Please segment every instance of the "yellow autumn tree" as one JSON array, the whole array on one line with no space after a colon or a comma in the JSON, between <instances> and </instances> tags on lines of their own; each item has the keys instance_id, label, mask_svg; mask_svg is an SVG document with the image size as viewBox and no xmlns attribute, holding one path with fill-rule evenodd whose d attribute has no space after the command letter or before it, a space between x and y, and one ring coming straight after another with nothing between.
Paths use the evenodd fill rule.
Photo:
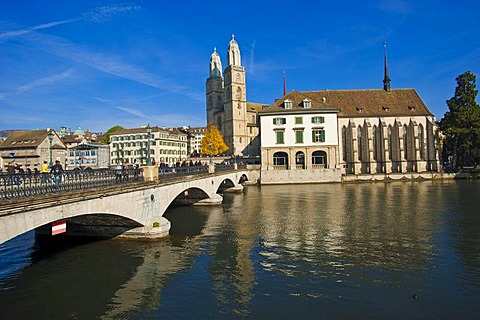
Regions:
<instances>
[{"instance_id":1,"label":"yellow autumn tree","mask_svg":"<svg viewBox=\"0 0 480 320\"><path fill-rule=\"evenodd\" d=\"M216 126L212 124L208 126L204 136L201 141L201 154L208 156L212 155L213 156L223 153L228 150L228 146L225 143L222 136Z\"/></svg>"}]
</instances>

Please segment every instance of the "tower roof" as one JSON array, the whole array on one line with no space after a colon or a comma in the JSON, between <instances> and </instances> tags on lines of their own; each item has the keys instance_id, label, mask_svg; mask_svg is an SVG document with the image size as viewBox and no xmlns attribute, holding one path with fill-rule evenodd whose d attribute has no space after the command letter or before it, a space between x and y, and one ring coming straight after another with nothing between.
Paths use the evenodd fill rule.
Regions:
<instances>
[{"instance_id":1,"label":"tower roof","mask_svg":"<svg viewBox=\"0 0 480 320\"><path fill-rule=\"evenodd\" d=\"M391 84L390 86L391 79L389 78L388 67L387 59L386 46L386 42L384 42L384 81L383 79L384 86L384 90L388 92L390 92L391 88Z\"/></svg>"},{"instance_id":2,"label":"tower roof","mask_svg":"<svg viewBox=\"0 0 480 320\"><path fill-rule=\"evenodd\" d=\"M232 39L230 40L227 52L228 60L228 65L232 65L241 66L241 61L240 50L238 44L235 39L235 35L233 33L232 35Z\"/></svg>"},{"instance_id":3,"label":"tower roof","mask_svg":"<svg viewBox=\"0 0 480 320\"><path fill-rule=\"evenodd\" d=\"M222 66L220 57L216 50L216 47L214 47L214 51L211 56L210 59L210 77L222 77Z\"/></svg>"}]
</instances>

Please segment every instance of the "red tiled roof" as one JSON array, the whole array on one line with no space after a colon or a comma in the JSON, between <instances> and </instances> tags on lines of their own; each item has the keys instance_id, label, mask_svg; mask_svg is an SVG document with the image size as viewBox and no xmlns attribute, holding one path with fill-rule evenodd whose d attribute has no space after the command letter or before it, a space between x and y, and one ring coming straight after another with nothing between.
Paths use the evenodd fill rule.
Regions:
<instances>
[{"instance_id":1,"label":"red tiled roof","mask_svg":"<svg viewBox=\"0 0 480 320\"><path fill-rule=\"evenodd\" d=\"M312 111L317 110L332 111L336 109L339 111L338 117L375 117L398 116L428 116L432 114L414 89L393 89L388 92L382 89L367 89L363 90L329 90L300 92L293 90L270 106L264 109L261 113L278 112L285 112L304 111L309 109L303 108L303 100L308 99L311 101L311 107ZM292 109L284 109L284 101L288 99L292 101Z\"/></svg>"}]
</instances>

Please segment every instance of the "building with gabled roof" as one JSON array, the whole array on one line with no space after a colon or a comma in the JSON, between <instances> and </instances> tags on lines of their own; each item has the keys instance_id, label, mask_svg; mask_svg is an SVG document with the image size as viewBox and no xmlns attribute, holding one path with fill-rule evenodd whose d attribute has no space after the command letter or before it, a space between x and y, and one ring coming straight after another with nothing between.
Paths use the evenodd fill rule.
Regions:
<instances>
[{"instance_id":1,"label":"building with gabled roof","mask_svg":"<svg viewBox=\"0 0 480 320\"><path fill-rule=\"evenodd\" d=\"M64 166L66 157L66 146L54 129L43 129L41 130L15 131L6 138L0 145L0 155L4 166L14 163L21 163L24 168L34 171L35 169L40 170L44 160L51 163L58 159ZM51 140L49 137L50 133Z\"/></svg>"},{"instance_id":2,"label":"building with gabled roof","mask_svg":"<svg viewBox=\"0 0 480 320\"><path fill-rule=\"evenodd\" d=\"M439 170L439 162L437 129L434 117L415 89L391 89L387 61L385 52L385 73L383 89L298 91L293 90L259 112L261 135L262 182L269 181L273 183L279 179L285 179L285 175L271 174L276 170L307 170L318 169L336 171L340 170L342 174L375 174L435 172ZM339 179L338 175L330 175L328 173L317 180L332 180ZM310 172L310 177L316 173Z\"/></svg>"}]
</instances>

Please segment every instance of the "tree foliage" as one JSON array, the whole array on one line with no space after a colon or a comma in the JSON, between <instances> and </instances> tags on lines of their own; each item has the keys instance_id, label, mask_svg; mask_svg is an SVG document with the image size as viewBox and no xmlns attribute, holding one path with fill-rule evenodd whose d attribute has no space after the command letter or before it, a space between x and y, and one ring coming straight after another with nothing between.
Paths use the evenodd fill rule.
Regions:
<instances>
[{"instance_id":1,"label":"tree foliage","mask_svg":"<svg viewBox=\"0 0 480 320\"><path fill-rule=\"evenodd\" d=\"M446 101L449 109L439 123L440 129L445 137L444 142L443 157L444 161L449 160L454 167L463 166L470 166L480 162L480 107L476 101L476 97L478 93L476 89L476 77L472 72L468 71L456 77L457 85L454 96Z\"/></svg>"},{"instance_id":2,"label":"tree foliage","mask_svg":"<svg viewBox=\"0 0 480 320\"><path fill-rule=\"evenodd\" d=\"M120 126L116 125L118 126L114 126L109 129L108 129L103 138L103 143L108 144L109 144L110 140L110 136L111 134L124 129L122 126Z\"/></svg>"},{"instance_id":3,"label":"tree foliage","mask_svg":"<svg viewBox=\"0 0 480 320\"><path fill-rule=\"evenodd\" d=\"M206 131L204 136L201 141L201 154L209 156L210 155L216 155L221 154L228 150L228 147L225 143L222 136L219 131L215 125L209 125Z\"/></svg>"}]
</instances>

